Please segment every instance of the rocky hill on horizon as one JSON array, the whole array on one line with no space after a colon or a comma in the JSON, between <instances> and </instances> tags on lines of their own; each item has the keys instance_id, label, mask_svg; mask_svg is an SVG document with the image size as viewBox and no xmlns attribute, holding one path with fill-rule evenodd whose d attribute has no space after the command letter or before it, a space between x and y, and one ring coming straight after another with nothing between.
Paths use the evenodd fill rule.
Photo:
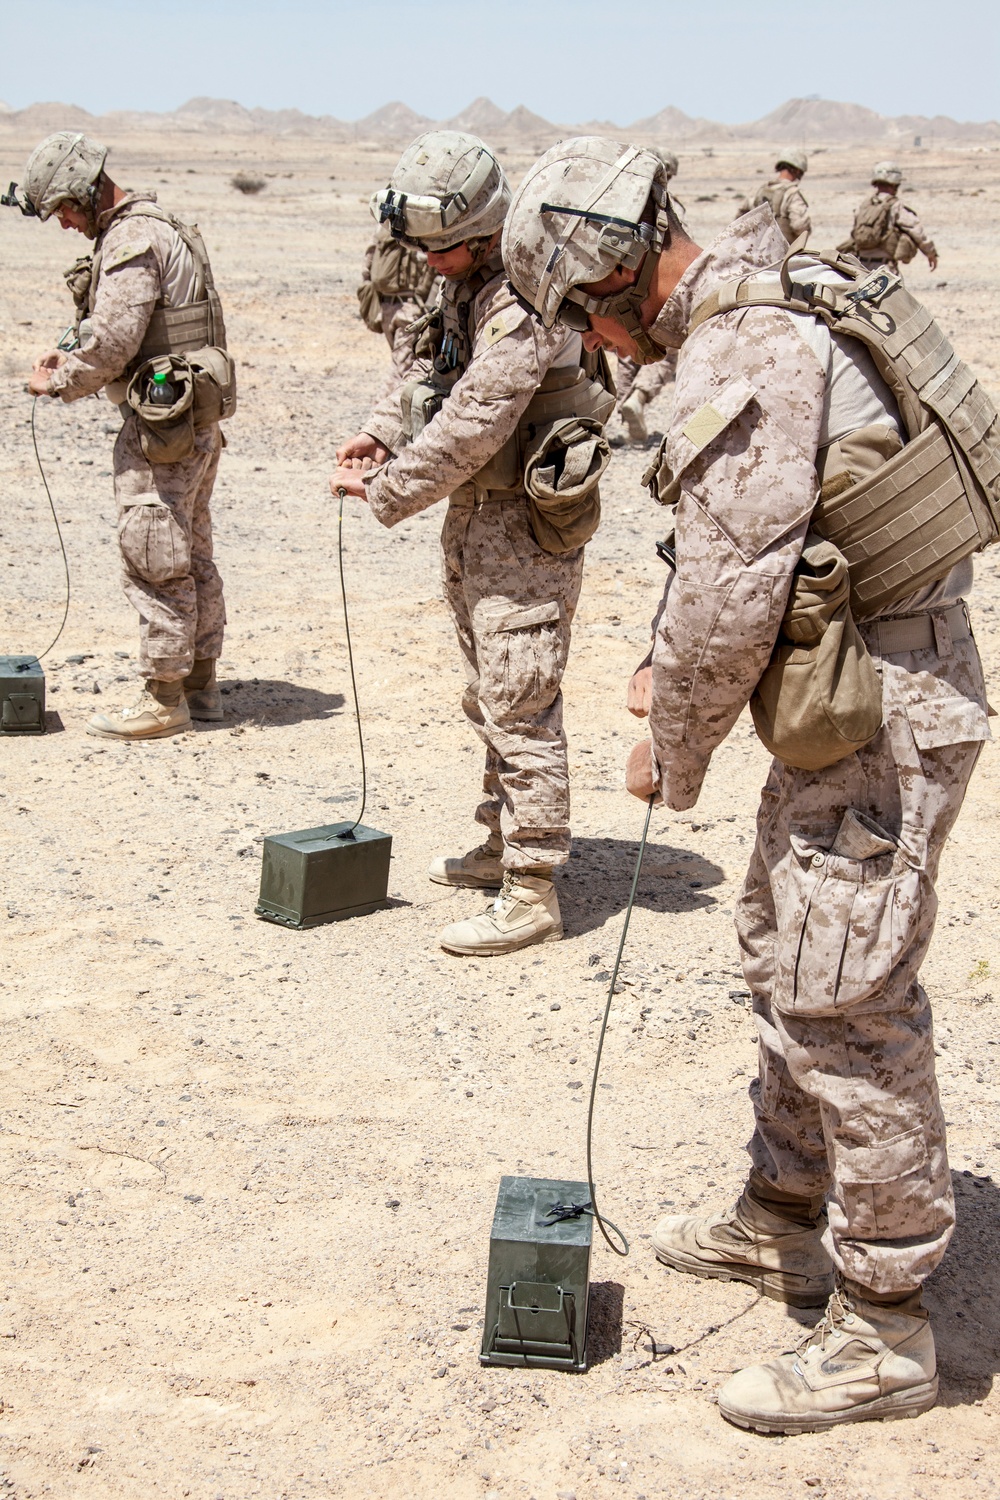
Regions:
<instances>
[{"instance_id":1,"label":"rocky hill on horizon","mask_svg":"<svg viewBox=\"0 0 1000 1500\"><path fill-rule=\"evenodd\" d=\"M602 120L573 125L552 123L520 105L508 113L487 98L479 97L452 119L436 122L398 101L391 101L360 120L348 123L330 115L313 116L296 109L271 110L247 107L235 101L197 97L169 112L112 111L97 117L76 105L53 102L36 103L18 111L0 103L0 132L51 131L68 127L112 135L117 131L163 129L179 132L321 137L340 142L403 142L435 124L470 130L495 140L500 145L543 148L568 135L598 131L675 146L720 144L752 140L798 143L881 143L888 146L969 141L1000 142L1000 121L960 122L946 116L884 116L864 106L812 97L792 99L756 121L734 125L689 116L672 105L625 126Z\"/></svg>"}]
</instances>

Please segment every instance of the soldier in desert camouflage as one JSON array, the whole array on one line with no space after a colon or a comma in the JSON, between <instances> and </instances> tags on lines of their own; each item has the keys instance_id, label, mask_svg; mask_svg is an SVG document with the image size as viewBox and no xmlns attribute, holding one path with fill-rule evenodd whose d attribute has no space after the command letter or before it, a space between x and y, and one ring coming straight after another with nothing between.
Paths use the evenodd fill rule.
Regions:
<instances>
[{"instance_id":1,"label":"soldier in desert camouflage","mask_svg":"<svg viewBox=\"0 0 1000 1500\"><path fill-rule=\"evenodd\" d=\"M437 278L421 252L409 249L396 240L386 226L382 226L375 240L367 247L358 294L362 318L371 331L383 333L389 348L392 365L382 394L390 394L409 378L418 362L416 326L437 288Z\"/></svg>"},{"instance_id":2,"label":"soldier in desert camouflage","mask_svg":"<svg viewBox=\"0 0 1000 1500\"><path fill-rule=\"evenodd\" d=\"M824 1319L797 1352L741 1371L719 1393L720 1410L733 1422L762 1431L799 1432L867 1418L914 1415L933 1404L937 1389L934 1345L920 1289L945 1252L955 1222L943 1119L935 1078L931 1014L918 974L934 928L937 865L988 731L982 672L963 599L973 578L967 559L858 627L882 674L884 726L862 749L816 772L774 762L762 796L756 844L738 907L737 929L757 1023L760 1066L751 1094L755 1116L750 1177L734 1210L705 1217L667 1217L654 1228L653 1247L664 1264L700 1276L747 1281L769 1296L799 1307L829 1301ZM805 312L720 301L716 293L765 281L762 296L782 297L776 269L788 247L764 206L740 218L704 251L691 242L670 210L662 168L647 151L591 137L562 142L529 170L512 205L502 248L511 281L549 327L583 327L585 344L653 358L657 349L679 349L675 405L659 477L660 498L674 509L676 559L655 624L654 650L630 685L630 708L649 717L651 738L634 747L626 772L629 790L680 811L695 805L713 751L728 736L771 658L819 490L817 469L865 433L873 446L904 455L897 404L866 347ZM790 263L793 283L836 283L846 276L804 254ZM930 341L948 372L956 363L943 337ZM959 395L970 387L958 365Z\"/></svg>"},{"instance_id":3,"label":"soldier in desert camouflage","mask_svg":"<svg viewBox=\"0 0 1000 1500\"><path fill-rule=\"evenodd\" d=\"M570 535L541 544L526 485L525 452L533 432L586 415L603 422L614 405L605 383L585 371L580 336L566 329L547 329L516 301L504 277L498 241L511 195L495 155L475 135L434 130L410 145L374 206L399 239L426 252L431 268L445 278L440 301L427 318L426 339L433 361L432 382L415 381L375 407L362 432L341 447L331 486L366 500L376 518L388 527L449 496L442 537L443 578L469 680L462 706L486 747L484 797L475 816L488 832L485 843L461 857L435 858L428 873L436 882L472 888L500 887L499 895L481 915L448 925L439 939L447 950L470 955L501 953L561 937L563 929L552 873L570 857L569 784L561 689L583 570L583 542ZM583 447L598 443L581 431Z\"/></svg>"},{"instance_id":4,"label":"soldier in desert camouflage","mask_svg":"<svg viewBox=\"0 0 1000 1500\"><path fill-rule=\"evenodd\" d=\"M43 140L28 161L23 189L28 210L44 221L55 215L63 229L74 229L94 242L94 256L76 264L66 276L77 300L79 344L72 352L53 351L37 360L28 387L31 393L72 401L103 391L125 418L115 445L113 467L124 590L141 620L140 670L146 682L137 703L118 714L98 714L87 724L89 734L122 740L160 738L190 729L192 718L218 720L223 717L215 670L222 648L225 613L221 578L214 561L210 501L223 441L217 420L195 431L190 455L175 462L149 462L144 451L137 415L125 405L128 382L143 361L181 348L190 350L226 342L221 313L200 235L159 210L153 194L125 193L105 172L106 147L84 135L65 131ZM183 308L185 338L179 340L170 310Z\"/></svg>"},{"instance_id":5,"label":"soldier in desert camouflage","mask_svg":"<svg viewBox=\"0 0 1000 1500\"><path fill-rule=\"evenodd\" d=\"M738 211L742 214L765 203L770 207L779 228L788 243L811 233L811 221L806 200L800 186L808 167L808 158L804 151L791 147L781 150L775 163L776 176L758 189L752 200L744 199Z\"/></svg>"},{"instance_id":6,"label":"soldier in desert camouflage","mask_svg":"<svg viewBox=\"0 0 1000 1500\"><path fill-rule=\"evenodd\" d=\"M898 195L903 173L894 161L880 161L873 169L871 184L875 191L864 199L856 212L851 234L840 248L855 253L866 267L886 265L894 272L898 272L900 264L907 264L919 251L926 257L930 271L937 269L938 257L934 243L927 234L915 211L901 201Z\"/></svg>"}]
</instances>

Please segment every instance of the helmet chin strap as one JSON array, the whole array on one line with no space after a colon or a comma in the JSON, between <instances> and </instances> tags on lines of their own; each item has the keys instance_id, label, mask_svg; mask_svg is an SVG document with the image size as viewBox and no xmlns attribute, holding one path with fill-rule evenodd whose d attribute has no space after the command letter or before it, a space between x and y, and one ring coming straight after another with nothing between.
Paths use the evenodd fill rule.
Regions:
<instances>
[{"instance_id":1,"label":"helmet chin strap","mask_svg":"<svg viewBox=\"0 0 1000 1500\"><path fill-rule=\"evenodd\" d=\"M483 237L477 237L464 242L472 257L472 265L469 272L478 271L489 257L490 249L494 236L490 235Z\"/></svg>"},{"instance_id":2,"label":"helmet chin strap","mask_svg":"<svg viewBox=\"0 0 1000 1500\"><path fill-rule=\"evenodd\" d=\"M641 321L641 307L648 294L659 255L648 251L636 282L621 291L601 300L599 314L617 320L626 330L636 346L638 354L637 362L644 365L658 362L665 357L666 351L650 338Z\"/></svg>"}]
</instances>

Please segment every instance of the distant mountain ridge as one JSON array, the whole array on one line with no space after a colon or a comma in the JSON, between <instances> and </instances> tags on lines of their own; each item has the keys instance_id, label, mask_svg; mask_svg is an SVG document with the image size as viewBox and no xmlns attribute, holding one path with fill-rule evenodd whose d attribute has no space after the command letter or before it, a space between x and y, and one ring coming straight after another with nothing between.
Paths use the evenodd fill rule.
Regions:
<instances>
[{"instance_id":1,"label":"distant mountain ridge","mask_svg":"<svg viewBox=\"0 0 1000 1500\"><path fill-rule=\"evenodd\" d=\"M63 128L91 130L98 134L124 130L165 129L183 132L322 137L335 141L404 142L436 124L478 133L502 145L523 145L541 149L568 135L599 132L652 140L664 145L707 144L747 140L786 141L797 144L869 142L887 144L910 144L913 140L1000 141L1000 122L960 122L945 116L884 116L861 105L813 98L790 100L757 121L732 126L687 115L672 105L623 127L604 120L583 125L555 124L520 106L508 112L481 96L450 120L436 122L393 100L357 122L345 122L330 115L314 116L295 109L273 110L247 107L235 101L198 97L169 112L114 111L95 117L77 106L58 103L37 103L19 111L0 104L0 131L36 131L41 134Z\"/></svg>"}]
</instances>

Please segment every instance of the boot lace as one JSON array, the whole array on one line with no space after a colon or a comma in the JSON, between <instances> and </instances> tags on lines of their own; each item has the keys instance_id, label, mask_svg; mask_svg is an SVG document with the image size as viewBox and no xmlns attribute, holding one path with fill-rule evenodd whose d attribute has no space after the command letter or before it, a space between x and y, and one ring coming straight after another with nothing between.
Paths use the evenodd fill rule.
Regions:
<instances>
[{"instance_id":1,"label":"boot lace","mask_svg":"<svg viewBox=\"0 0 1000 1500\"><path fill-rule=\"evenodd\" d=\"M796 1346L796 1353L802 1353L813 1346L822 1346L830 1335L836 1333L852 1310L847 1292L842 1283L838 1280L821 1320L811 1332Z\"/></svg>"}]
</instances>

